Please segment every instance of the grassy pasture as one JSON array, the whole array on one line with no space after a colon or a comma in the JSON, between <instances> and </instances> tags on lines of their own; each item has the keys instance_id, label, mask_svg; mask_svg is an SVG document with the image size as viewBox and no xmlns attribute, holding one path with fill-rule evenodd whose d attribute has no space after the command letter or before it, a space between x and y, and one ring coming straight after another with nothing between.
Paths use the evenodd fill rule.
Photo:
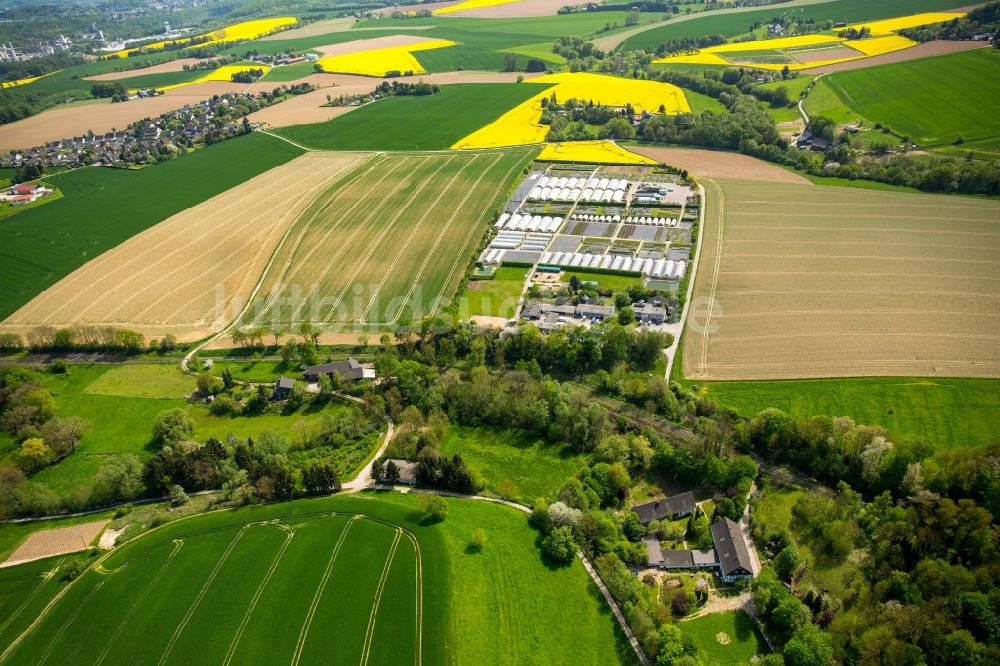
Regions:
<instances>
[{"instance_id":1,"label":"grassy pasture","mask_svg":"<svg viewBox=\"0 0 1000 666\"><path fill-rule=\"evenodd\" d=\"M501 486L505 481L513 484L514 494L512 498L530 504L538 496L553 501L567 479L587 463L587 457L570 451L567 446L557 443L550 443L515 430L483 427L478 428L451 426L440 446L442 453L449 456L459 454L467 464L482 475L488 490L499 495L502 490Z\"/></svg>"},{"instance_id":2,"label":"grassy pasture","mask_svg":"<svg viewBox=\"0 0 1000 666\"><path fill-rule=\"evenodd\" d=\"M702 257L693 298L709 298L715 305L711 318L699 317L700 326L687 329L683 374L693 381L881 376L994 377L1000 374L995 328L995 276L990 273L1000 247L996 226L1000 204L982 199L773 183L764 186L744 181L707 181L708 213L702 236Z\"/></svg>"},{"instance_id":3,"label":"grassy pasture","mask_svg":"<svg viewBox=\"0 0 1000 666\"><path fill-rule=\"evenodd\" d=\"M205 148L162 164L139 170L116 170L91 167L47 177L63 192L63 197L44 206L22 212L0 225L0 260L5 267L0 280L0 319L7 317L38 294L89 260L164 219L296 157L302 151L286 142L260 134L252 134Z\"/></svg>"},{"instance_id":4,"label":"grassy pasture","mask_svg":"<svg viewBox=\"0 0 1000 666\"><path fill-rule=\"evenodd\" d=\"M131 454L142 460L152 455L158 448L151 438L151 426L159 412L176 408L186 411L194 422L194 437L198 442L214 437L224 441L230 432L243 438L271 430L292 440L293 426L300 420L311 422L352 409L348 406L332 404L320 410L304 408L290 415L268 414L251 417L212 416L204 405L188 403L186 397L194 388L194 379L181 373L175 365L149 364L72 366L69 375L43 375L43 382L56 396L59 417L78 416L91 423L92 430L81 439L76 453L34 474L32 479L58 491L89 485L98 470L116 456ZM315 456L322 455L345 475L351 474L365 459L380 435L374 433L356 444L335 450L319 449L300 453ZM0 448L0 456L13 450L15 442L9 439L9 445Z\"/></svg>"},{"instance_id":5,"label":"grassy pasture","mask_svg":"<svg viewBox=\"0 0 1000 666\"><path fill-rule=\"evenodd\" d=\"M816 415L849 416L857 422L885 427L892 435L905 441L926 442L938 449L980 445L996 442L1000 424L1000 381L979 379L874 377L866 378L772 381L703 382L699 384L701 394L746 416L752 416L769 407L775 407L800 418Z\"/></svg>"},{"instance_id":6,"label":"grassy pasture","mask_svg":"<svg viewBox=\"0 0 1000 666\"><path fill-rule=\"evenodd\" d=\"M582 271L565 271L562 277L562 282L568 284L572 277L576 276L583 282L596 282L599 289L607 289L619 293L625 293L630 287L642 285L642 279L639 277L609 273Z\"/></svg>"},{"instance_id":7,"label":"grassy pasture","mask_svg":"<svg viewBox=\"0 0 1000 666\"><path fill-rule=\"evenodd\" d=\"M753 656L768 653L766 644L751 618L744 611L730 611L732 612L710 614L677 624L682 632L692 637L698 646L702 663L711 666L726 666L751 663Z\"/></svg>"},{"instance_id":8,"label":"grassy pasture","mask_svg":"<svg viewBox=\"0 0 1000 666\"><path fill-rule=\"evenodd\" d=\"M275 129L274 132L308 147L332 150L445 150L470 133L492 122L504 113L539 92L540 87L514 84L455 84L443 86L438 94L420 97L391 97L362 107L326 122ZM418 53L431 54L433 50Z\"/></svg>"},{"instance_id":9,"label":"grassy pasture","mask_svg":"<svg viewBox=\"0 0 1000 666\"><path fill-rule=\"evenodd\" d=\"M270 271L263 277L262 300L256 304L256 317L262 321L275 317L287 322L308 321L352 327L383 327L401 319L417 319L439 311L450 302L479 238L485 230L483 224L523 166L531 159L534 148L504 151L421 154L395 154L378 156L317 198L294 223L286 243L280 248ZM300 286L299 297L287 285Z\"/></svg>"},{"instance_id":10,"label":"grassy pasture","mask_svg":"<svg viewBox=\"0 0 1000 666\"><path fill-rule=\"evenodd\" d=\"M462 297L466 299L468 314L509 318L513 316L522 290L528 269L515 267L500 267L490 280L483 280L471 281Z\"/></svg>"},{"instance_id":11,"label":"grassy pasture","mask_svg":"<svg viewBox=\"0 0 1000 666\"><path fill-rule=\"evenodd\" d=\"M718 34L730 38L748 33L753 23L766 23L778 15L800 19L812 18L818 22L829 20L848 20L855 22L909 15L916 13L955 8L955 0L881 0L875 3L868 0L834 0L829 2L788 7L772 7L754 11L738 12L713 11L693 19L681 21L668 21L661 26L630 36L621 46L621 50L654 50L667 40Z\"/></svg>"},{"instance_id":12,"label":"grassy pasture","mask_svg":"<svg viewBox=\"0 0 1000 666\"><path fill-rule=\"evenodd\" d=\"M68 586L57 575L42 583L37 574L56 565L49 559L0 573L3 604L23 608L11 618L20 631L38 617L38 625L15 647L9 644L21 631L0 632L0 663L81 663L104 659L114 663L161 663L224 662L228 656L236 663L299 659L383 663L559 663L593 659L603 663L635 663L613 619L579 561L557 570L543 566L534 543L535 534L519 511L478 502L448 499L449 515L443 523L425 523L411 495L333 496L215 513L178 520L127 543ZM487 544L478 552L467 545L475 527L487 531ZM65 594L39 619L39 610L61 590ZM549 631L551 622L559 622L560 632Z\"/></svg>"},{"instance_id":13,"label":"grassy pasture","mask_svg":"<svg viewBox=\"0 0 1000 666\"><path fill-rule=\"evenodd\" d=\"M836 73L822 78L805 103L809 114L829 115L838 120L856 117L890 126L897 133L910 136L919 145L950 144L960 135L970 140L1000 137L1000 118L995 112L995 101L1000 94L1000 53L988 48Z\"/></svg>"}]
</instances>

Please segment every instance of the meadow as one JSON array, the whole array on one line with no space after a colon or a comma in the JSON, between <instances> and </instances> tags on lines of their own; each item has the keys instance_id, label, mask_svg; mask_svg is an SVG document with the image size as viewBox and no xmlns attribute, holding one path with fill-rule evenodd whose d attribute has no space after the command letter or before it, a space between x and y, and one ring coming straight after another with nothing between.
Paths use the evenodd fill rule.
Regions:
<instances>
[{"instance_id":1,"label":"meadow","mask_svg":"<svg viewBox=\"0 0 1000 666\"><path fill-rule=\"evenodd\" d=\"M776 183L765 189L752 182L719 180L705 182L710 204L702 237L702 256L693 299L707 298L714 309L702 308L689 318L684 355L684 375L692 380L788 379L869 376L997 377L1000 373L994 288L997 278L994 271L1000 239L995 223L1000 213L998 202L972 198Z\"/></svg>"},{"instance_id":2,"label":"meadow","mask_svg":"<svg viewBox=\"0 0 1000 666\"><path fill-rule=\"evenodd\" d=\"M299 155L302 151L286 142L260 134L253 134L204 148L182 158L140 170L121 170L86 168L48 177L63 192L63 198L41 207L25 211L5 221L0 227L0 261L5 266L0 281L0 319L4 319L37 295L95 257L176 213L202 202Z\"/></svg>"},{"instance_id":3,"label":"meadow","mask_svg":"<svg viewBox=\"0 0 1000 666\"><path fill-rule=\"evenodd\" d=\"M923 147L938 144L951 144L959 135L968 141L1000 137L1000 117L993 111L994 103L1000 93L1000 53L988 48L959 53L831 74L819 80L805 102L806 110L812 115L823 115L839 121L848 121L859 118L889 126L898 134L910 136L912 141Z\"/></svg>"},{"instance_id":4,"label":"meadow","mask_svg":"<svg viewBox=\"0 0 1000 666\"><path fill-rule=\"evenodd\" d=\"M666 41L688 37L719 34L729 38L748 33L754 23L767 23L778 14L803 20L811 18L818 22L829 20L837 21L849 18L854 22L896 17L921 12L950 9L955 6L954 0L881 0L875 3L868 0L832 0L834 1L784 8L769 8L756 11L735 13L711 12L702 17L675 23L668 21L663 25L631 36L622 43L621 50L654 50Z\"/></svg>"},{"instance_id":5,"label":"meadow","mask_svg":"<svg viewBox=\"0 0 1000 666\"><path fill-rule=\"evenodd\" d=\"M463 313L467 311L469 316L477 315L509 318L513 316L524 285L527 269L516 267L500 267L490 280L478 280L470 282L463 296L465 300L465 308L460 308Z\"/></svg>"},{"instance_id":6,"label":"meadow","mask_svg":"<svg viewBox=\"0 0 1000 666\"><path fill-rule=\"evenodd\" d=\"M683 633L691 637L698 646L700 661L708 666L726 666L751 663L756 655L765 654L769 651L764 640L752 619L743 611L732 611L724 613L717 613L706 615L676 624Z\"/></svg>"},{"instance_id":7,"label":"meadow","mask_svg":"<svg viewBox=\"0 0 1000 666\"><path fill-rule=\"evenodd\" d=\"M153 422L161 412L172 409L184 410L194 423L194 439L203 442L212 436L224 442L230 433L240 438L253 437L270 430L293 440L293 428L299 420L314 424L323 418L352 410L353 406L331 404L321 409L304 407L291 414L267 414L250 417L212 416L204 404L188 402L187 398L195 388L194 378L183 374L175 364L129 364L125 365L73 365L68 374L42 375L42 384L55 395L59 417L79 416L90 424L91 429L79 442L76 453L32 475L31 479L59 492L91 484L97 471L114 458L129 454L143 461L159 449L151 434ZM371 437L333 451L320 451L346 476L353 473L364 461L379 437L374 432ZM13 441L9 441L0 451L12 451Z\"/></svg>"},{"instance_id":8,"label":"meadow","mask_svg":"<svg viewBox=\"0 0 1000 666\"><path fill-rule=\"evenodd\" d=\"M509 109L523 102L539 91L539 86L509 84L456 84L442 87L438 94L418 97L412 96L393 97L377 101L323 123L300 125L276 129L275 133L312 148L334 150L444 150L466 135L493 121Z\"/></svg>"},{"instance_id":9,"label":"meadow","mask_svg":"<svg viewBox=\"0 0 1000 666\"><path fill-rule=\"evenodd\" d=\"M452 425L441 443L440 450L445 456L460 454L467 465L480 473L488 491L498 496L529 504L539 497L554 501L567 479L588 463L588 457L574 452L562 443L551 443L520 430L485 427L465 427Z\"/></svg>"},{"instance_id":10,"label":"meadow","mask_svg":"<svg viewBox=\"0 0 1000 666\"><path fill-rule=\"evenodd\" d=\"M260 297L253 305L252 320L264 323L310 321L317 324L353 327L384 327L400 320L415 320L440 312L450 301L495 206L504 198L515 177L531 158L534 149L486 152L381 154L320 195L297 219L261 281Z\"/></svg>"},{"instance_id":11,"label":"meadow","mask_svg":"<svg viewBox=\"0 0 1000 666\"><path fill-rule=\"evenodd\" d=\"M611 615L578 560L563 568L544 567L523 513L480 502L448 499L449 516L442 523L423 520L413 496L368 494L305 500L219 512L182 519L152 531L113 551L68 586L58 575L43 580L11 569L0 580L5 605L23 608L9 617L18 630L39 619L19 642L11 643L17 632L3 632L0 663L63 663L106 660L131 663L258 662L263 658L311 662L328 658L363 663L522 663L539 658L547 664L594 658L603 663L634 663ZM483 529L488 537L481 550L469 546L472 530ZM54 563L24 565L24 572L37 572ZM59 591L63 595L39 616L40 608Z\"/></svg>"},{"instance_id":12,"label":"meadow","mask_svg":"<svg viewBox=\"0 0 1000 666\"><path fill-rule=\"evenodd\" d=\"M801 419L815 415L848 416L859 423L883 426L896 439L912 442L924 442L937 449L983 445L997 441L997 433L1000 429L1000 381L987 379L879 377L861 377L844 379L793 380L789 381L699 382L699 393L726 407L733 408L742 415L751 417L772 406Z\"/></svg>"}]
</instances>

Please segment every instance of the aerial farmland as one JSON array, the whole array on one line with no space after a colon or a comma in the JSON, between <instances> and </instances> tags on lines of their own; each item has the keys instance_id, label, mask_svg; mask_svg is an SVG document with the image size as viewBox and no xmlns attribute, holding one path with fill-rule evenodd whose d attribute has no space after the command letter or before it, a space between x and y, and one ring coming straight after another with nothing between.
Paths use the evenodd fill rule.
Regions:
<instances>
[{"instance_id":1,"label":"aerial farmland","mask_svg":"<svg viewBox=\"0 0 1000 666\"><path fill-rule=\"evenodd\" d=\"M1000 0L964 6L954 0L790 0L567 3L563 0L458 0L401 5L382 0L293 0L280 6L258 0L10 0L0 12L0 665L593 664L631 666L770 666L969 665L1000 663L1000 465Z\"/></svg>"}]
</instances>

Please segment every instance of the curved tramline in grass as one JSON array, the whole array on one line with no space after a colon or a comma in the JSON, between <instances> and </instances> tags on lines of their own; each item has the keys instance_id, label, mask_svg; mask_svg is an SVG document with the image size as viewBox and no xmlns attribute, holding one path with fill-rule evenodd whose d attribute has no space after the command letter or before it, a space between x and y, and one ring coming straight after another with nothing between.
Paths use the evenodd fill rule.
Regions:
<instances>
[{"instance_id":1,"label":"curved tramline in grass","mask_svg":"<svg viewBox=\"0 0 1000 666\"><path fill-rule=\"evenodd\" d=\"M533 532L522 512L488 503L446 498L449 510L445 522L428 522L412 496L397 493L326 497L208 513L177 520L133 540L99 559L71 583L59 578L59 567L51 562L25 565L25 575L0 577L0 604L26 606L11 631L0 632L0 664L49 663L218 664L273 663L439 664L552 662L597 660L606 664L631 663L634 657L580 561L563 568L547 568L539 559ZM484 548L469 549L469 535L478 527L491 535ZM53 571L40 587L33 579L43 569ZM34 588L35 601L25 601Z\"/></svg>"}]
</instances>

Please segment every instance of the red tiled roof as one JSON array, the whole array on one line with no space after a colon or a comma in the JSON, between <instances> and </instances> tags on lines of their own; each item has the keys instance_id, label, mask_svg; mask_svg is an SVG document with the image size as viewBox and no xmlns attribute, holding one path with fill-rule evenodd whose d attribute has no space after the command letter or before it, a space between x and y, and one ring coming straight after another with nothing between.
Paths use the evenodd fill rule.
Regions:
<instances>
[{"instance_id":1,"label":"red tiled roof","mask_svg":"<svg viewBox=\"0 0 1000 666\"><path fill-rule=\"evenodd\" d=\"M18 184L13 187L14 194L30 194L41 187L40 185L32 184Z\"/></svg>"}]
</instances>

